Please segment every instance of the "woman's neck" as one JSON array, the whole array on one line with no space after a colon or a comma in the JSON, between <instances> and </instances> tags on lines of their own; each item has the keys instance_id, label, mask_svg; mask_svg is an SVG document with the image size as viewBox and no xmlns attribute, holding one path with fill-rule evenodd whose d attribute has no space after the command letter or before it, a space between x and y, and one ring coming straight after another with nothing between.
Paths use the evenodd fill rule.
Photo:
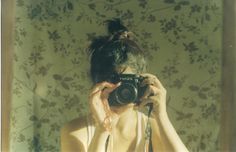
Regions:
<instances>
[{"instance_id":1,"label":"woman's neck","mask_svg":"<svg viewBox=\"0 0 236 152\"><path fill-rule=\"evenodd\" d=\"M120 116L125 115L133 111L135 111L134 108L134 104L132 103L129 104L121 106L116 106L110 107L112 111L116 113L116 114Z\"/></svg>"},{"instance_id":2,"label":"woman's neck","mask_svg":"<svg viewBox=\"0 0 236 152\"><path fill-rule=\"evenodd\" d=\"M129 128L135 128L137 120L137 114L133 103L119 107L111 107L111 110L117 114L119 118L118 117L118 121L116 127L118 130L124 134L127 134L127 128L129 131Z\"/></svg>"}]
</instances>

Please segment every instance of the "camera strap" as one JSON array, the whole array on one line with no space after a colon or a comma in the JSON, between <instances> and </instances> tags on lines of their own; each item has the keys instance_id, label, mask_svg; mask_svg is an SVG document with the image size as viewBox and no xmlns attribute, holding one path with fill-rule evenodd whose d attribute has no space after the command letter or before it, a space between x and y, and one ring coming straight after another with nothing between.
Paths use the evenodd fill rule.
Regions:
<instances>
[{"instance_id":1,"label":"camera strap","mask_svg":"<svg viewBox=\"0 0 236 152\"><path fill-rule=\"evenodd\" d=\"M148 120L150 117L151 113L153 109L153 103L149 103L147 104L148 110Z\"/></svg>"},{"instance_id":2,"label":"camera strap","mask_svg":"<svg viewBox=\"0 0 236 152\"><path fill-rule=\"evenodd\" d=\"M151 138L152 134L152 130L150 121L150 117L153 107L153 103L149 103L148 105L147 103L148 113L148 117L146 126L145 131L145 137L146 143L146 147L145 147L147 152L153 152L152 142Z\"/></svg>"},{"instance_id":3,"label":"camera strap","mask_svg":"<svg viewBox=\"0 0 236 152\"><path fill-rule=\"evenodd\" d=\"M105 146L105 152L107 152L108 148L109 140L110 136L110 134L107 138Z\"/></svg>"}]
</instances>

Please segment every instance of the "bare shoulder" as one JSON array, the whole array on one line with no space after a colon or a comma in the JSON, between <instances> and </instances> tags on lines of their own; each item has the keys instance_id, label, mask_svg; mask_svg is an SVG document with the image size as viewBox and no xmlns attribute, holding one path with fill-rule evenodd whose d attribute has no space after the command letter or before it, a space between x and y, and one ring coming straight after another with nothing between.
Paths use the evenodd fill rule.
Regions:
<instances>
[{"instance_id":1,"label":"bare shoulder","mask_svg":"<svg viewBox=\"0 0 236 152\"><path fill-rule=\"evenodd\" d=\"M72 132L78 130L82 130L80 129L86 128L88 119L91 119L89 115L85 115L74 119L67 123L62 127L62 131L67 131Z\"/></svg>"},{"instance_id":2,"label":"bare shoulder","mask_svg":"<svg viewBox=\"0 0 236 152\"><path fill-rule=\"evenodd\" d=\"M92 123L92 119L90 115L87 115L80 117L73 120L67 123L62 127L61 132L61 150L64 151L86 151L87 138L87 129L88 121L91 121Z\"/></svg>"}]
</instances>

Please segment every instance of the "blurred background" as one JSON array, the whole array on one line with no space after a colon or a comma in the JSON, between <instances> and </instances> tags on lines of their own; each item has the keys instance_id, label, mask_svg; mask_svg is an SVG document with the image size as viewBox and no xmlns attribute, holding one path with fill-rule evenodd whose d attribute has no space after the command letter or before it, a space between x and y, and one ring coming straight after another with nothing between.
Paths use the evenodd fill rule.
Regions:
<instances>
[{"instance_id":1,"label":"blurred background","mask_svg":"<svg viewBox=\"0 0 236 152\"><path fill-rule=\"evenodd\" d=\"M11 75L6 78L9 83L7 98L11 102L5 102L7 115L8 124L4 132L9 139L5 141L10 152L26 152L30 151L41 152L52 152L60 151L60 128L67 122L88 112L87 96L92 86L89 74L89 56L86 50L93 37L107 34L104 21L115 17L120 18L135 36L141 47L145 50L148 63L148 72L156 75L168 91L167 108L169 116L179 135L190 151L220 151L220 141L221 135L220 130L222 119L222 98L223 76L224 56L222 52L223 22L223 2L219 0L159 0L155 1L141 0L64 0L15 0L8 4L12 9L11 13L5 13L13 19L9 21L10 32L5 34L10 35L8 49L12 51L4 53L8 56L7 72ZM227 77L233 71L228 70Z\"/></svg>"}]
</instances>

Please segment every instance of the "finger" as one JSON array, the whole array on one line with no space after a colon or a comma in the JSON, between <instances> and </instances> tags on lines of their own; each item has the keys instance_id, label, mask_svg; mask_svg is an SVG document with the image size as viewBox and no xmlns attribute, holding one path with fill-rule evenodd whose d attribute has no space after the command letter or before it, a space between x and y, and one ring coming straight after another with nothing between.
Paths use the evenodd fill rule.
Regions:
<instances>
[{"instance_id":1,"label":"finger","mask_svg":"<svg viewBox=\"0 0 236 152\"><path fill-rule=\"evenodd\" d=\"M147 73L143 73L145 74L139 74L142 76L148 78L154 78L158 85L159 86L163 88L164 88L161 82L160 81L155 75Z\"/></svg>"},{"instance_id":2,"label":"finger","mask_svg":"<svg viewBox=\"0 0 236 152\"><path fill-rule=\"evenodd\" d=\"M149 78L147 78L143 80L140 86L142 87L148 85L153 85L157 87L158 87L158 82L157 84L156 80Z\"/></svg>"},{"instance_id":3,"label":"finger","mask_svg":"<svg viewBox=\"0 0 236 152\"><path fill-rule=\"evenodd\" d=\"M144 108L142 107L146 106L151 103L156 105L157 104L156 99L157 101L157 96L150 96L152 97L144 98L143 98L141 102L138 106L140 108Z\"/></svg>"},{"instance_id":4,"label":"finger","mask_svg":"<svg viewBox=\"0 0 236 152\"><path fill-rule=\"evenodd\" d=\"M104 88L103 93L108 94L112 92L114 90L121 85L121 82L120 82L116 84L115 85Z\"/></svg>"},{"instance_id":5,"label":"finger","mask_svg":"<svg viewBox=\"0 0 236 152\"><path fill-rule=\"evenodd\" d=\"M113 86L108 88L108 87L103 90L102 93L102 97L103 99L107 99L110 93L120 86L121 84L121 82L118 83Z\"/></svg>"},{"instance_id":6,"label":"finger","mask_svg":"<svg viewBox=\"0 0 236 152\"><path fill-rule=\"evenodd\" d=\"M155 75L148 73L143 73L139 75L142 75L140 76L147 77L157 77Z\"/></svg>"},{"instance_id":7,"label":"finger","mask_svg":"<svg viewBox=\"0 0 236 152\"><path fill-rule=\"evenodd\" d=\"M106 112L104 111L104 107L102 103L100 102L92 102L90 105L90 109L92 113L98 122L102 122L104 117L106 116Z\"/></svg>"},{"instance_id":8,"label":"finger","mask_svg":"<svg viewBox=\"0 0 236 152\"><path fill-rule=\"evenodd\" d=\"M103 89L108 88L115 86L115 84L104 81L104 82L99 83L94 86L92 90L90 95L91 95L98 92L98 91L102 91Z\"/></svg>"},{"instance_id":9,"label":"finger","mask_svg":"<svg viewBox=\"0 0 236 152\"><path fill-rule=\"evenodd\" d=\"M142 97L141 96L141 101L143 98L147 98L148 97L157 95L159 92L161 90L156 87L151 85L148 85L148 86L145 91Z\"/></svg>"},{"instance_id":10,"label":"finger","mask_svg":"<svg viewBox=\"0 0 236 152\"><path fill-rule=\"evenodd\" d=\"M114 86L114 84L104 81L105 82L98 83L94 86L91 92L94 93L92 92L97 92L98 90L102 90L106 87L110 87Z\"/></svg>"},{"instance_id":11,"label":"finger","mask_svg":"<svg viewBox=\"0 0 236 152\"><path fill-rule=\"evenodd\" d=\"M104 95L103 96L102 91L97 91L99 92L95 93L91 96L90 95L89 105L92 110L94 110L99 111L103 109L106 113L109 113L110 112L110 108L108 102L107 97L103 97L108 95Z\"/></svg>"},{"instance_id":12,"label":"finger","mask_svg":"<svg viewBox=\"0 0 236 152\"><path fill-rule=\"evenodd\" d=\"M120 85L120 83L110 85L110 83L108 83L104 82L104 83L99 84L95 87L96 88L94 89L98 91L92 93L91 95L90 93L89 100L89 104L92 110L95 109L96 111L96 107L101 108L99 109L103 108L102 109L106 108L107 113L109 110L109 105L107 101L107 100L109 93ZM107 87L102 90L101 89L97 90L97 87L100 87L98 86Z\"/></svg>"}]
</instances>

